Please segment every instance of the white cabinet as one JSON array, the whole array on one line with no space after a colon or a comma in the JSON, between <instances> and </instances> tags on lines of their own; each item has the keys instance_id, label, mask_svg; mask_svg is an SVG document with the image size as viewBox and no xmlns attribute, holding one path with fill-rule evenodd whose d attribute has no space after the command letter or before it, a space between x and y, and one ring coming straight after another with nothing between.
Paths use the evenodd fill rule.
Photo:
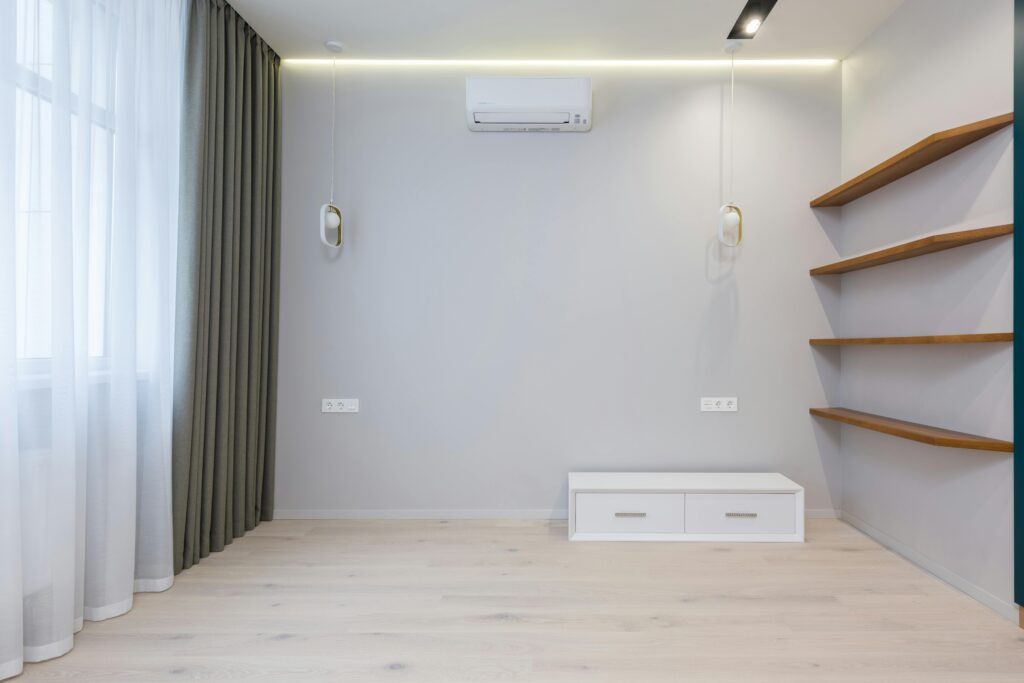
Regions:
<instances>
[{"instance_id":1,"label":"white cabinet","mask_svg":"<svg viewBox=\"0 0 1024 683\"><path fill-rule=\"evenodd\" d=\"M610 540L802 542L804 538L804 489L778 473L569 473L569 539L574 540Z\"/></svg>"}]
</instances>

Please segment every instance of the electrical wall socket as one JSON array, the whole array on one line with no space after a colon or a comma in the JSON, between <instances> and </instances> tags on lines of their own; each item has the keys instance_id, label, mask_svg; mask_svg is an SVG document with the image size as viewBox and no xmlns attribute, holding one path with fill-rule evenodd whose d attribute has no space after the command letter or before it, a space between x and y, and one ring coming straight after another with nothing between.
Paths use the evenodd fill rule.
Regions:
<instances>
[{"instance_id":1,"label":"electrical wall socket","mask_svg":"<svg viewBox=\"0 0 1024 683\"><path fill-rule=\"evenodd\" d=\"M734 412L738 411L738 397L701 397L700 407L702 412Z\"/></svg>"},{"instance_id":2,"label":"electrical wall socket","mask_svg":"<svg viewBox=\"0 0 1024 683\"><path fill-rule=\"evenodd\" d=\"M359 413L359 399L334 399L324 398L322 401L321 413Z\"/></svg>"}]
</instances>

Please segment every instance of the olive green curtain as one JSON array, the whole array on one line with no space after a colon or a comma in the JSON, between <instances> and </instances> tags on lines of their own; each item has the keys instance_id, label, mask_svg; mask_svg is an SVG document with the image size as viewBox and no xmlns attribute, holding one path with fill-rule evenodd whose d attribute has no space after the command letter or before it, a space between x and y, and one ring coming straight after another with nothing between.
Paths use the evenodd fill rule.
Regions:
<instances>
[{"instance_id":1,"label":"olive green curtain","mask_svg":"<svg viewBox=\"0 0 1024 683\"><path fill-rule=\"evenodd\" d=\"M279 57L224 0L190 0L185 51L175 343L173 434L173 508L175 571L182 571L273 515L280 223L280 108Z\"/></svg>"}]
</instances>

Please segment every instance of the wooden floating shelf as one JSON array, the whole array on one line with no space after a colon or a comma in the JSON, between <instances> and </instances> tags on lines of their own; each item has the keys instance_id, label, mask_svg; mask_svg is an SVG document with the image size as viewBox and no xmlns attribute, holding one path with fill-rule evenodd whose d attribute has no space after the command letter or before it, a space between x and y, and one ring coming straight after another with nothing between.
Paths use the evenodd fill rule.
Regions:
<instances>
[{"instance_id":1,"label":"wooden floating shelf","mask_svg":"<svg viewBox=\"0 0 1024 683\"><path fill-rule=\"evenodd\" d=\"M1006 235L1013 234L1013 223L983 228L933 235L884 249L815 268L810 270L810 275L826 275L846 273L962 246Z\"/></svg>"},{"instance_id":2,"label":"wooden floating shelf","mask_svg":"<svg viewBox=\"0 0 1024 683\"><path fill-rule=\"evenodd\" d=\"M936 446L1002 452L1013 452L1014 444L1010 442L943 429L895 419L849 409L838 407L836 408L810 408L810 414L815 416L866 429Z\"/></svg>"},{"instance_id":3,"label":"wooden floating shelf","mask_svg":"<svg viewBox=\"0 0 1024 683\"><path fill-rule=\"evenodd\" d=\"M808 340L811 346L845 346L868 345L916 345L1014 342L1014 333L981 333L973 334L922 336L863 337L839 338L818 338Z\"/></svg>"},{"instance_id":4,"label":"wooden floating shelf","mask_svg":"<svg viewBox=\"0 0 1024 683\"><path fill-rule=\"evenodd\" d=\"M812 208L841 206L897 180L1013 123L1013 112L935 133L810 202Z\"/></svg>"}]
</instances>

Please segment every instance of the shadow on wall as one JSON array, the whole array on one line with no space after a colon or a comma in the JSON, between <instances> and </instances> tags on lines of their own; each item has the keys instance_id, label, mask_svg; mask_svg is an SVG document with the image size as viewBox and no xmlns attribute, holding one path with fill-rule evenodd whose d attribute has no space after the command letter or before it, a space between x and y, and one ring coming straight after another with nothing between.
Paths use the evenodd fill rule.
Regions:
<instances>
[{"instance_id":1,"label":"shadow on wall","mask_svg":"<svg viewBox=\"0 0 1024 683\"><path fill-rule=\"evenodd\" d=\"M735 278L735 266L743 247L729 247L721 244L716 234L712 234L705 246L705 279L711 285L710 294L699 324L700 332L694 366L694 376L703 378L734 356L738 331L737 324L740 306L739 290Z\"/></svg>"},{"instance_id":2,"label":"shadow on wall","mask_svg":"<svg viewBox=\"0 0 1024 683\"><path fill-rule=\"evenodd\" d=\"M829 322L829 326L833 336L840 336L840 329L841 312L840 305L842 286L841 276L835 275L813 277L808 274L823 309Z\"/></svg>"},{"instance_id":3,"label":"shadow on wall","mask_svg":"<svg viewBox=\"0 0 1024 683\"><path fill-rule=\"evenodd\" d=\"M967 331L1002 331L987 329L995 312L992 302L992 292L1001 292L1001 284L1012 276L1012 252L1006 236L934 254L851 273L845 276L841 330L859 335L947 333L959 333Z\"/></svg>"},{"instance_id":4,"label":"shadow on wall","mask_svg":"<svg viewBox=\"0 0 1024 683\"><path fill-rule=\"evenodd\" d=\"M837 254L843 253L842 209L841 207L824 207L812 209L808 208L816 218L822 231L828 238Z\"/></svg>"},{"instance_id":5,"label":"shadow on wall","mask_svg":"<svg viewBox=\"0 0 1024 683\"><path fill-rule=\"evenodd\" d=\"M851 347L844 351L844 368L850 375L843 384L843 406L926 424L936 424L949 429L982 434L995 438L1013 439L1009 417L1012 400L1012 388L1009 378L1012 371L1012 350L1008 344L987 344L914 346L881 348Z\"/></svg>"},{"instance_id":6,"label":"shadow on wall","mask_svg":"<svg viewBox=\"0 0 1024 683\"><path fill-rule=\"evenodd\" d=\"M811 279L829 323L833 336L839 336L840 312L840 297L842 286L842 280L840 276L813 277L808 274ZM837 254L843 254L842 244L843 240L841 208L826 208L824 209L814 209L812 213L818 221L820 228L828 238ZM812 263L808 268L824 265L824 263Z\"/></svg>"},{"instance_id":7,"label":"shadow on wall","mask_svg":"<svg viewBox=\"0 0 1024 683\"><path fill-rule=\"evenodd\" d=\"M1003 165L1008 166L1012 161L1012 129L1006 128L847 205L842 211L843 225L842 253L850 255L879 248L936 232L962 228L983 227L1003 223L1009 198L992 179Z\"/></svg>"},{"instance_id":8,"label":"shadow on wall","mask_svg":"<svg viewBox=\"0 0 1024 683\"><path fill-rule=\"evenodd\" d=\"M839 423L829 422L815 418L808 413L807 417L817 445L819 453L839 453L842 427ZM824 479L829 490L830 499L835 510L842 510L842 502L841 462L838 458L830 459L822 458L821 462L825 473Z\"/></svg>"},{"instance_id":9,"label":"shadow on wall","mask_svg":"<svg viewBox=\"0 0 1024 683\"><path fill-rule=\"evenodd\" d=\"M813 347L808 344L808 352L812 355L825 395L826 402L830 406L840 406L842 398L840 390L840 373L842 361L842 347Z\"/></svg>"}]
</instances>

